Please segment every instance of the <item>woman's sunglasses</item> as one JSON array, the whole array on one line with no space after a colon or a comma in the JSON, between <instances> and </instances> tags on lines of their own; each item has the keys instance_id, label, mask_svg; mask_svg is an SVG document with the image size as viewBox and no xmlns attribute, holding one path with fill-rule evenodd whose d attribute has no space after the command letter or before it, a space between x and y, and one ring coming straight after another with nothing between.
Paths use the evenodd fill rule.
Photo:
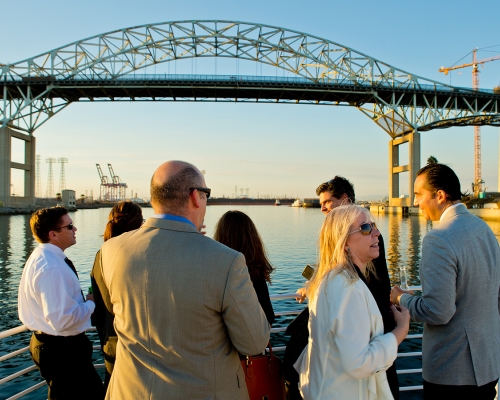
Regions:
<instances>
[{"instance_id":1,"label":"woman's sunglasses","mask_svg":"<svg viewBox=\"0 0 500 400\"><path fill-rule=\"evenodd\" d=\"M370 222L372 223L363 223L360 227L360 229L358 229L349 233L349 235L357 232L361 232L362 235L367 235L371 234L373 229L377 229L375 222Z\"/></svg>"}]
</instances>

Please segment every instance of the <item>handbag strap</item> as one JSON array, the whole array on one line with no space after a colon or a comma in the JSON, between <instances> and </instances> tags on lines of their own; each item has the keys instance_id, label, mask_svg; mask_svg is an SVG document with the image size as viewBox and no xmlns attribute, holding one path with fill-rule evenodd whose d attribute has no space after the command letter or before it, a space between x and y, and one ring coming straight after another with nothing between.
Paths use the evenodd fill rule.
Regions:
<instances>
[{"instance_id":1,"label":"handbag strap","mask_svg":"<svg viewBox=\"0 0 500 400\"><path fill-rule=\"evenodd\" d=\"M271 361L274 356L273 355L272 347L270 341L268 341L268 347ZM251 355L247 355L246 357L247 359L246 364L248 365L252 363L252 357Z\"/></svg>"},{"instance_id":2,"label":"handbag strap","mask_svg":"<svg viewBox=\"0 0 500 400\"><path fill-rule=\"evenodd\" d=\"M271 358L273 357L273 353L272 348L270 341L268 341L269 355L270 353Z\"/></svg>"}]
</instances>

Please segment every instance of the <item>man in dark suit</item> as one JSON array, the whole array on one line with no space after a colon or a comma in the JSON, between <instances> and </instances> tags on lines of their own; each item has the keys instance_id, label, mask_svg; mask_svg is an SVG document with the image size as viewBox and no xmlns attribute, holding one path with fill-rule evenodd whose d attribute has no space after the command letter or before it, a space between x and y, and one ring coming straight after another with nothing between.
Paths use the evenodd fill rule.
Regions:
<instances>
[{"instance_id":1,"label":"man in dark suit","mask_svg":"<svg viewBox=\"0 0 500 400\"><path fill-rule=\"evenodd\" d=\"M411 319L425 323L422 344L422 371L424 382L424 399L494 399L496 394L495 386L500 375L500 328L499 305L500 279L500 251L497 239L486 223L470 213L460 201L461 195L459 179L450 167L440 164L429 164L418 171L414 187L415 193L414 205L419 206L425 218L438 223L423 239L420 267L420 278L422 286L422 296L414 296L412 292L405 292L398 287L392 288L391 301L395 304L400 304L409 309Z\"/></svg>"}]
</instances>

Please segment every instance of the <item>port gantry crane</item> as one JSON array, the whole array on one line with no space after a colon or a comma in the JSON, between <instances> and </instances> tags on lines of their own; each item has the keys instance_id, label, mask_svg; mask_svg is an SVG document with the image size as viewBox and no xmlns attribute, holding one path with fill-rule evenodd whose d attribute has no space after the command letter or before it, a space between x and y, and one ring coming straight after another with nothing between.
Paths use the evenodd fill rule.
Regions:
<instances>
[{"instance_id":1,"label":"port gantry crane","mask_svg":"<svg viewBox=\"0 0 500 400\"><path fill-rule=\"evenodd\" d=\"M119 176L115 175L111 164L108 164L108 167L112 181L112 194L111 199L116 200L121 200L125 199L126 194L125 192L127 187L128 187L126 183L121 182Z\"/></svg>"},{"instance_id":2,"label":"port gantry crane","mask_svg":"<svg viewBox=\"0 0 500 400\"><path fill-rule=\"evenodd\" d=\"M96 164L101 183L100 186L100 198L99 196L100 201L105 201L110 200L109 186L109 182L108 177L104 175L101 168L99 164Z\"/></svg>"},{"instance_id":3,"label":"port gantry crane","mask_svg":"<svg viewBox=\"0 0 500 400\"><path fill-rule=\"evenodd\" d=\"M111 180L103 174L102 170L99 164L96 164L101 183L100 186L100 201L117 201L124 200L126 196L126 188L128 187L126 183L121 182L119 176L115 175L111 164L108 164L108 168L110 172Z\"/></svg>"},{"instance_id":4,"label":"port gantry crane","mask_svg":"<svg viewBox=\"0 0 500 400\"><path fill-rule=\"evenodd\" d=\"M474 128L474 182L472 183L472 187L475 197L479 197L479 193L483 191L483 186L484 182L481 175L481 144L480 127L476 125ZM483 63L494 61L500 59L500 55L480 60L477 60L477 48L472 51L472 62L450 67L442 67L438 70L446 75L448 75L450 71L468 67L472 67L472 81L474 90L479 90L479 65L484 66Z\"/></svg>"}]
</instances>

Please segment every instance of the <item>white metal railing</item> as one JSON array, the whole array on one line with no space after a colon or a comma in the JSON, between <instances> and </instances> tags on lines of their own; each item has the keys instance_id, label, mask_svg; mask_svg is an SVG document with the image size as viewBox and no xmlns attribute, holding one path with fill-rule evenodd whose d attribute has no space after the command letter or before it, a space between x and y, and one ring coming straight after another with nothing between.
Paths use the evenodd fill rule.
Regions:
<instances>
[{"instance_id":1,"label":"white metal railing","mask_svg":"<svg viewBox=\"0 0 500 400\"><path fill-rule=\"evenodd\" d=\"M20 326L15 328L14 328L1 332L0 333L0 339L2 339L13 335L19 333L29 330L23 325Z\"/></svg>"},{"instance_id":2,"label":"white metal railing","mask_svg":"<svg viewBox=\"0 0 500 400\"><path fill-rule=\"evenodd\" d=\"M38 368L34 364L32 366L25 368L10 375L4 378L0 379L0 385L1 385ZM6 399L7 400L13 400L18 399L32 392L45 385L46 385L46 381L42 381ZM24 332L28 330L24 325L18 327L1 332L0 333L0 339L2 339L20 333ZM29 351L29 346L27 346L13 352L0 357L0 362L11 358L21 354ZM103 364L94 364L96 369L104 368L105 365ZM100 350L102 346L93 346L93 350ZM96 331L96 327L92 327L86 331Z\"/></svg>"},{"instance_id":3,"label":"white metal railing","mask_svg":"<svg viewBox=\"0 0 500 400\"><path fill-rule=\"evenodd\" d=\"M35 364L14 373L4 378L0 379L0 385L10 381L18 377L37 369ZM18 399L38 389L47 383L43 380L5 400L13 400ZM29 330L24 325L0 332L0 340ZM6 360L24 353L29 352L29 346L27 346L0 357L0 362ZM297 295L293 293L273 295L269 296L273 301L287 299L295 299ZM298 309L291 311L281 311L275 312L276 316L298 315L303 309ZM408 357L421 356L422 352L407 352L403 353L398 353L398 357ZM421 373L423 369L414 369L398 370L397 373L400 374ZM422 390L423 386L410 386L400 387L400 391ZM272 333L284 332L287 327L270 328ZM411 334L405 339L415 339L422 338L422 334ZM274 346L273 351L277 352L285 350L286 346ZM104 368L104 363L94 364L97 369ZM411 286L410 290L421 290L421 286ZM93 350L100 350L102 346L93 346ZM92 327L86 332L96 331L96 327Z\"/></svg>"}]
</instances>

